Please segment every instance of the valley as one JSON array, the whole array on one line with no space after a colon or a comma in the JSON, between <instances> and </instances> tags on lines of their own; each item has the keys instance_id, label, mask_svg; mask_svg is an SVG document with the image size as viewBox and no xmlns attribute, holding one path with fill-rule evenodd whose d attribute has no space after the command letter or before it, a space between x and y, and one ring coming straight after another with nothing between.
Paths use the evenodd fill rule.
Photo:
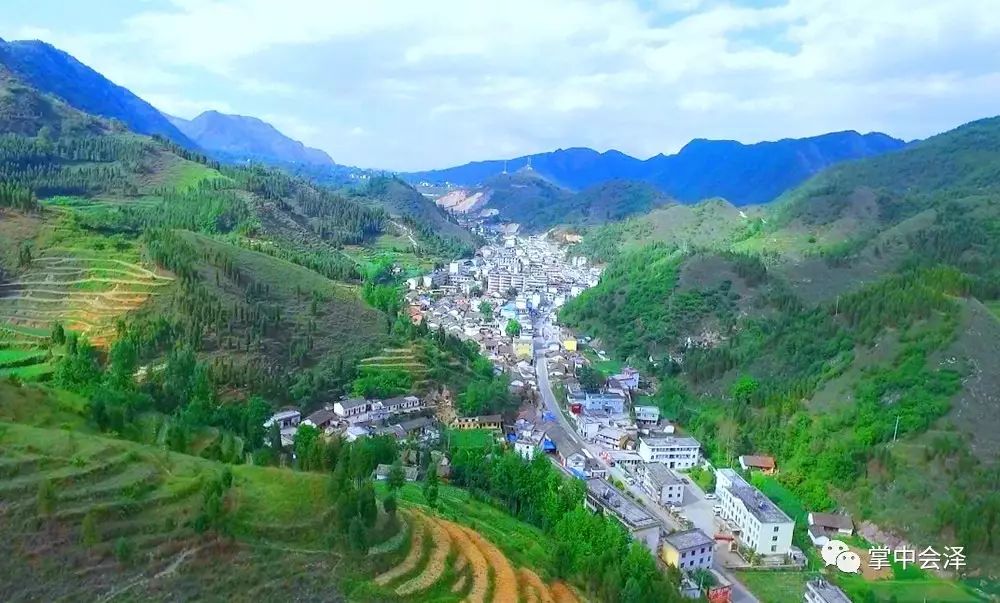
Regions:
<instances>
[{"instance_id":1,"label":"valley","mask_svg":"<svg viewBox=\"0 0 1000 603\"><path fill-rule=\"evenodd\" d=\"M0 41L0 601L346 601L554 603L846 603L986 603L1000 595L1000 117L978 118L982 104L949 111L966 71L932 54L857 66L856 49L879 51L870 21L891 21L892 9L861 16L828 60L809 38L821 35L809 7L673 6L532 7L530 22L516 6L476 13L459 28L432 10L434 36L422 41L425 11L287 6L273 14L219 0L213 21L196 2L108 11L100 35L32 25L45 11L18 14L15 31L51 33L94 66L43 40ZM914 30L929 50L953 20L935 13L898 30L900 49ZM874 76L909 65L948 66L948 78L893 77L893 94ZM723 56L724 60L679 60L677 48ZM868 95L880 108L852 108L843 97ZM145 98L103 75L97 64L142 90ZM729 92L749 80L768 97ZM799 87L827 95L800 107ZM569 135L598 148L557 148ZM66 6L65 21L87 21L78 8ZM517 35L497 36L517 13ZM815 86L818 70L839 86Z\"/></svg>"}]
</instances>

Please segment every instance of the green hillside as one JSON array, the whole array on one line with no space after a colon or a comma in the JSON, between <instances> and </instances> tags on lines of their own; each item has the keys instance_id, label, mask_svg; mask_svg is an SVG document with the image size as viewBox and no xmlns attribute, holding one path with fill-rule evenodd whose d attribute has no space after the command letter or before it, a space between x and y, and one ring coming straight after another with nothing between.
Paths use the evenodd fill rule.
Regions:
<instances>
[{"instance_id":1,"label":"green hillside","mask_svg":"<svg viewBox=\"0 0 1000 603\"><path fill-rule=\"evenodd\" d=\"M589 232L578 249L609 263L599 285L566 304L559 317L621 358L643 365L658 384L655 403L703 442L714 462L730 466L739 454L766 453L778 457L779 479L810 510L842 507L918 544L959 539L979 557L974 567L992 571L1000 558L997 421L992 385L1000 368L986 341L1000 331L1000 322L988 309L1000 296L1000 118L971 123L891 155L841 165L824 172L758 214L708 220L664 219L673 206Z\"/></svg>"},{"instance_id":2,"label":"green hillside","mask_svg":"<svg viewBox=\"0 0 1000 603\"><path fill-rule=\"evenodd\" d=\"M648 183L625 180L614 180L598 184L577 192L562 188L534 171L520 170L512 173L499 175L491 178L474 190L484 192L487 200L484 209L497 210L501 219L521 224L526 230L537 232L559 225L571 225L577 227L596 225L642 213L669 203L670 198Z\"/></svg>"},{"instance_id":3,"label":"green hillside","mask_svg":"<svg viewBox=\"0 0 1000 603\"><path fill-rule=\"evenodd\" d=\"M737 241L749 236L761 227L762 208L756 207L737 208L723 199L710 199L691 205L668 203L651 211L619 221L614 221L584 230L585 236L576 251L594 259L605 262L617 257L620 252L635 249L651 243L662 243L684 251L703 249L725 249Z\"/></svg>"},{"instance_id":4,"label":"green hillside","mask_svg":"<svg viewBox=\"0 0 1000 603\"><path fill-rule=\"evenodd\" d=\"M448 256L469 255L475 248L477 239L471 232L460 226L443 210L403 181L393 177L378 176L372 178L361 188L352 193L359 201L382 209L395 219L393 223L400 231L403 236L416 237L421 241L416 249L426 255L441 255Z\"/></svg>"}]
</instances>

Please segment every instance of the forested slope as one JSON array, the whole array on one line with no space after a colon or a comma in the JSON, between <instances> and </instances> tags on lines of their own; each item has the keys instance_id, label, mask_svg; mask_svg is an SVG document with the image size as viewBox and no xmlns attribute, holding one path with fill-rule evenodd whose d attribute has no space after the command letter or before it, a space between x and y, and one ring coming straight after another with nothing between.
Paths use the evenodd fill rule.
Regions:
<instances>
[{"instance_id":1,"label":"forested slope","mask_svg":"<svg viewBox=\"0 0 1000 603\"><path fill-rule=\"evenodd\" d=\"M766 453L777 456L781 481L814 510L842 506L918 543L932 543L952 534L980 556L977 567L991 568L1000 554L999 448L996 444L996 397L978 386L1000 370L978 337L996 327L996 316L983 312L1000 298L1000 119L978 121L890 155L839 166L812 179L758 218L740 218L725 234L692 246L693 232L680 227L655 229L647 217L591 232L580 249L611 260L600 284L567 304L559 317L621 356L646 365L659 382L657 404L703 441L715 462L731 465L739 454Z\"/></svg>"}]
</instances>

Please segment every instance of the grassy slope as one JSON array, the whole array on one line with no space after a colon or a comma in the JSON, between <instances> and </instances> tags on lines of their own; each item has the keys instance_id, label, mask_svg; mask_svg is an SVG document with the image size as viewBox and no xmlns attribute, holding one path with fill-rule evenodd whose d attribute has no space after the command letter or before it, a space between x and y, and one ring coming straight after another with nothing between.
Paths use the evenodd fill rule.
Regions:
<instances>
[{"instance_id":1,"label":"grassy slope","mask_svg":"<svg viewBox=\"0 0 1000 603\"><path fill-rule=\"evenodd\" d=\"M946 209L977 224L997 225L997 196L1000 192L1000 162L996 153L1000 139L1000 118L978 122L892 155L837 166L789 193L764 215L766 221L753 229L736 229L736 237L708 238L708 245L764 256L770 277L807 304L836 304L837 299L896 272L922 239L931 237ZM996 301L960 300L959 323L954 339L946 339L928 359L929 369L956 367L965 374L960 392L951 400L951 411L924 435L903 438L889 450L895 464L894 479L873 488L863 485L863 492L836 492L837 500L859 516L859 507L867 509L865 516L924 545L955 540L933 529L935 507L959 491L973 492L984 487L966 478L972 464L962 455L933 456L941 438L954 439L986 463L996 463L998 422L996 412L996 356L987 350L1000 334ZM833 416L855 404L855 388L867 374L892 366L901 350L900 333L890 329L869 344L861 344L844 370L823 377L814 396L803 401L816 421ZM699 233L697 224L661 218L677 208L667 206L645 216L596 230L617 246L617 237L628 237L622 248L629 250L657 241L681 247ZM952 585L887 582L874 588L880 599L919 600L922 586L929 600L969 600L969 595ZM998 257L981 243L976 251L968 251L950 261L996 275ZM735 374L767 367L769 349L763 355L698 388L725 396ZM783 600L780 594L768 595L771 586L779 592L784 581L763 575L759 583L765 600ZM975 566L985 569L997 568L995 556L979 552ZM760 311L760 296L751 293L747 310L751 316ZM801 576L792 576L790 588L798 596ZM880 467L873 464L871 481L877 481ZM695 260L687 260L682 272Z\"/></svg>"},{"instance_id":2,"label":"grassy slope","mask_svg":"<svg viewBox=\"0 0 1000 603\"><path fill-rule=\"evenodd\" d=\"M204 600L275 600L294 592L297 600L329 600L345 596L352 600L392 600L391 593L375 588L369 579L399 560L406 552L405 548L374 557L347 560L326 546L329 512L327 475L266 467L232 466L234 479L226 504L232 538L197 533L190 523L202 511L201 485L222 475L223 464L143 445L92 435L80 416L84 401L72 394L40 387L15 386L0 381L0 491L5 521L0 522L0 572L23 579L0 583L0 598L7 600L96 600L116 592L124 600L171 600L194 597ZM442 484L436 512L425 508L420 486L408 483L399 494L402 508L417 508L473 528L496 545L515 565L531 568L544 578L551 574L554 561L540 531L473 499L463 490ZM46 479L56 488L52 509L40 506L38 491ZM82 525L88 514L96 520L96 541L84 544ZM434 600L457 601L447 586L433 590ZM122 541L132 550L128 561L122 561L115 555ZM447 571L445 579L454 580L455 572Z\"/></svg>"},{"instance_id":3,"label":"grassy slope","mask_svg":"<svg viewBox=\"0 0 1000 603\"><path fill-rule=\"evenodd\" d=\"M0 465L6 472L0 487L5 493L6 517L2 526L3 574L22 578L2 585L4 600L94 600L111 593L127 591L126 599L174 600L180 593L199 594L200 598L230 597L240 600L257 596L274 597L294 585L307 600L340 590L338 583L350 569L342 566L337 574L337 557L330 552L300 553L287 551L289 542L259 534L259 526L247 523L237 530L241 537L233 542L197 535L188 523L200 512L202 483L221 474L221 464L125 442L68 432L0 423ZM275 482L267 469L240 466L235 475L231 511L239 518L265 510L267 519L283 525L321 514L324 498L301 495L321 488L322 476L288 473L284 488L262 487ZM39 484L47 479L57 488L56 500L51 514L42 513L36 501ZM88 547L82 544L81 525L88 513L96 518L98 541ZM129 562L116 561L114 550L120 541L132 549ZM321 579L296 577L308 568L318 568Z\"/></svg>"},{"instance_id":4,"label":"grassy slope","mask_svg":"<svg viewBox=\"0 0 1000 603\"><path fill-rule=\"evenodd\" d=\"M265 347L265 354L273 359L283 359L292 340L304 337L310 320L315 323L314 348L312 354L315 358L330 353L352 358L377 349L386 343L384 314L363 303L356 287L333 281L305 268L266 254L237 247L194 233L184 233L184 237L202 254L225 256L244 274L269 287L264 301L280 306L286 319L286 328L279 333L271 333L271 343ZM243 297L243 293L224 274L220 274L219 286L215 285L216 271L221 273L209 264L201 267L202 280L225 305ZM314 316L311 311L311 301L314 291L322 299ZM148 310L153 313L163 311L163 307L153 307ZM302 295L297 295L297 286Z\"/></svg>"},{"instance_id":5,"label":"grassy slope","mask_svg":"<svg viewBox=\"0 0 1000 603\"><path fill-rule=\"evenodd\" d=\"M373 179L365 191L366 200L384 209L391 215L397 217L404 217L446 239L453 239L465 244L471 244L476 241L471 232L451 221L446 213L433 202L402 181L392 178L383 177Z\"/></svg>"}]
</instances>

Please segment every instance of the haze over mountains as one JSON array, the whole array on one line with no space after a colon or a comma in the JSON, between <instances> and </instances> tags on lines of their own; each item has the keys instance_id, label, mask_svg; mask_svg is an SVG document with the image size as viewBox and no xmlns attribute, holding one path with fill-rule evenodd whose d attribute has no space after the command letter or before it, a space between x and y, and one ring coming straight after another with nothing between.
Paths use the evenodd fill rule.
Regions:
<instances>
[{"instance_id":1,"label":"haze over mountains","mask_svg":"<svg viewBox=\"0 0 1000 603\"><path fill-rule=\"evenodd\" d=\"M254 117L226 114L211 110L202 113L190 121L169 115L169 120L187 136L205 150L221 159L237 162L251 160L267 163L290 163L323 166L334 166L334 162L324 151L306 146L302 143L283 134L272 125Z\"/></svg>"},{"instance_id":2,"label":"haze over mountains","mask_svg":"<svg viewBox=\"0 0 1000 603\"><path fill-rule=\"evenodd\" d=\"M589 148L573 148L503 160L480 161L446 169L409 173L404 176L411 182L428 181L438 183L447 182L462 186L475 186L506 171L511 172L530 165L533 170L563 188L578 190L613 180L638 180L651 183L665 193L683 202L693 202L710 197L723 197L737 205L764 203L827 167L843 161L874 156L902 148L906 142L881 133L860 134L852 130L799 139L790 139L746 145L735 141L695 139L673 155L657 155L643 161L615 150L601 153Z\"/></svg>"}]
</instances>

